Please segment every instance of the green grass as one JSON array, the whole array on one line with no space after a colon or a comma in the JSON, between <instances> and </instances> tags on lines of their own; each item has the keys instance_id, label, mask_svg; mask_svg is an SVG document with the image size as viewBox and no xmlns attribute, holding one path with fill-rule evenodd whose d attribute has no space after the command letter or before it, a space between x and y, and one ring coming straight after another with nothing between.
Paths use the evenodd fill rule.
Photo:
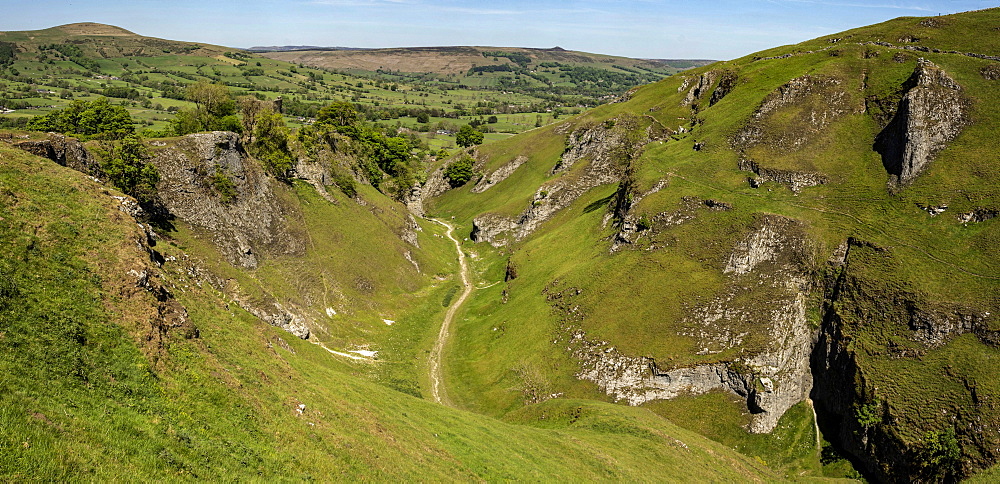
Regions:
<instances>
[{"instance_id":1,"label":"green grass","mask_svg":"<svg viewBox=\"0 0 1000 484\"><path fill-rule=\"evenodd\" d=\"M502 121L488 127L498 132L486 134L488 142L503 139L508 135L532 129L538 115L546 125L557 119L556 109L571 113L580 112L577 104L587 97L569 96L563 101L547 101L544 93L516 92L494 86L484 91L463 86L428 84L416 79L385 79L373 72L359 72L352 75L285 62L247 53L245 59L237 60L222 55L234 51L226 47L164 40L131 35L82 35L71 29L52 28L39 31L5 32L4 38L18 43L20 51L11 68L0 71L6 80L0 82L0 100L9 99L34 106L4 116L12 118L39 115L64 107L69 100L55 94L40 98L26 98L22 93L30 89L49 89L57 92L70 91L74 98L89 98L111 85L135 88L151 105L160 104L165 109L172 106L190 108L192 103L166 98L154 82L176 83L182 86L200 80L228 84L235 95L251 94L274 98L281 95L290 103L311 104L318 108L335 101L351 101L377 110L398 109L435 109L448 115L423 126L396 113L378 120L382 123L421 131L417 134L433 145L454 146L454 135L430 135L443 121L453 131L475 119L485 122L487 116L496 114ZM164 130L173 113L152 113L141 107L141 100L124 104L143 129ZM85 67L52 50L42 50L43 45L68 43L79 46L84 57L94 61L95 65ZM295 127L305 124L296 111L286 113L286 122ZM522 114L506 114L512 106ZM113 80L96 76L115 76L123 79ZM248 69L259 69L262 74Z\"/></svg>"},{"instance_id":2,"label":"green grass","mask_svg":"<svg viewBox=\"0 0 1000 484\"><path fill-rule=\"evenodd\" d=\"M855 36L830 49L809 53L832 45L822 39L696 69L638 89L628 102L601 106L579 116L480 148L481 172L488 173L520 155L530 160L504 181L478 195L465 186L432 200L431 213L451 217L466 234L474 217L488 212L517 218L538 191L559 178L549 174L565 147L567 132L629 114L648 116L671 130L682 126L692 131L647 146L635 169L639 193L665 179L667 186L632 207L635 217L678 211L683 196L730 203L731 211L696 210L691 221L668 227L656 227L632 248L612 255L607 252L614 231L601 225L614 184L596 187L542 225L530 238L496 250L485 244L465 244L482 256L483 284L500 280L507 259L518 265L518 279L473 294L460 316L446 360L450 395L463 407L497 416L520 411L535 393L561 393L570 398L607 399L591 384L575 380L580 364L572 359L563 342L562 315L553 311L545 290L581 289L571 300L583 316L573 323L586 331L588 340L606 341L625 355L653 357L662 369L751 355L769 342L769 333L750 321L746 343L714 356L696 356L693 340L678 333L694 308L736 286L721 270L733 248L763 214L774 214L799 220L809 243L809 269L818 276L836 247L851 236L884 248L886 263L855 262L852 273L868 284L879 302L861 310L850 328L863 378L889 400L893 431L907 447L919 448L927 430L940 430L959 408L970 409L970 392L961 382L975 380L977 395L997 395L994 386L979 383L985 374L998 371L990 347L968 334L915 358L890 357L888 343L916 348L904 314L879 309L887 301L927 308L960 308L980 314L996 311L1000 225L997 220L961 225L954 215L978 207L996 207L1000 174L990 161L998 149L994 134L999 124L996 81L985 81L979 70L990 61L946 53L919 53L853 43L897 32L921 19L901 19L846 34ZM962 85L973 120L913 184L895 193L887 189L888 176L871 144L883 121L865 110L865 96L891 97L913 70L918 53L941 67ZM798 442L811 442L810 453L787 453L771 435L769 445L742 431L747 416L721 396L703 396L662 403L663 415L691 415L686 424L790 473L846 475L849 471L820 468L814 440L797 431ZM737 163L740 156L732 140L768 96L793 79L808 75L841 81L760 120L764 141L746 152L766 168L819 172L828 183L795 193L777 182L751 189ZM738 72L737 88L712 107L703 98L697 126L689 124L691 112L678 89L684 79L718 68ZM921 45L948 45L960 51L995 55L990 42L969 41L987 34L968 35L999 14L997 10L939 18L951 27L940 28ZM767 313L776 296L762 289L740 289L730 304L749 314ZM828 108L827 98L842 91L844 111L813 131L803 128L812 112ZM808 313L814 327L819 327L823 287L812 288ZM965 457L973 468L989 461L967 438ZM991 409L977 407L963 422L1000 420ZM947 213L933 218L916 205L950 205ZM791 410L791 428L807 429L801 409ZM703 421L707 412L726 412L710 430ZM791 136L805 140L801 147L785 146L775 141ZM755 57L772 56L797 52L789 58L755 61ZM700 152L692 149L696 140L706 145ZM504 289L509 302L500 303Z\"/></svg>"},{"instance_id":3,"label":"green grass","mask_svg":"<svg viewBox=\"0 0 1000 484\"><path fill-rule=\"evenodd\" d=\"M440 301L449 284L432 287L391 329L398 332L384 351L396 360L371 364L339 359L321 348L265 324L236 307L188 269L178 239L156 245L168 259L161 275L201 333L195 339L169 333L162 348L142 348L148 326L134 316L145 314L156 300L121 279L122 266L146 256L134 245L135 223L119 211L111 192L80 174L0 145L0 241L0 366L0 477L11 480L117 480L126 477L147 480L551 480L691 480L774 480L768 469L713 442L641 410L579 401L588 410L584 425L542 429L525 421L504 422L430 403L390 388L413 392L412 379L399 384L391 379L402 374L411 377L424 346L429 324L441 310ZM303 204L304 220L325 215L318 198L298 189L292 195ZM370 372L387 377L386 386L368 381ZM424 234L421 243L433 247L432 235ZM342 203L330 208L351 210Z\"/></svg>"}]
</instances>

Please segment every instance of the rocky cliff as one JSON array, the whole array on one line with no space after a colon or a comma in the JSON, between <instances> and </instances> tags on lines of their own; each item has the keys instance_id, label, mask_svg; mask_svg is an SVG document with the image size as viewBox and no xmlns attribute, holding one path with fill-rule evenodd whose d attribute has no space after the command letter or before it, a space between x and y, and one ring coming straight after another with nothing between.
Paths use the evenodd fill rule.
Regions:
<instances>
[{"instance_id":1,"label":"rocky cliff","mask_svg":"<svg viewBox=\"0 0 1000 484\"><path fill-rule=\"evenodd\" d=\"M967 123L967 101L963 98L961 86L942 69L933 63L921 58L911 76L904 85L905 93L899 103L895 116L876 139L875 148L882 156L883 164L890 175L894 175L900 184L908 184L924 171L937 154L958 135Z\"/></svg>"},{"instance_id":2,"label":"rocky cliff","mask_svg":"<svg viewBox=\"0 0 1000 484\"><path fill-rule=\"evenodd\" d=\"M806 318L806 303L810 290L809 246L798 221L778 216L763 216L731 251L722 271L728 278L727 288L723 293L692 309L684 320L679 335L695 340L700 355L714 355L741 348L754 350L741 352L743 356L714 363L684 368L662 368L652 358L623 355L609 343L589 341L581 330L573 330L569 346L582 365L577 377L594 381L604 392L633 406L652 400L699 394L715 389L727 390L745 399L752 418L748 430L754 433L770 433L787 409L808 397L812 384L809 362L815 332Z\"/></svg>"},{"instance_id":3,"label":"rocky cliff","mask_svg":"<svg viewBox=\"0 0 1000 484\"><path fill-rule=\"evenodd\" d=\"M244 150L237 134L228 132L212 132L187 135L156 151L153 159L161 178L157 188L163 204L170 213L205 232L229 262L237 266L251 269L257 267L261 254L301 254L305 247L304 236L292 227L295 214L282 205L274 187L277 181L266 175L257 162L251 160ZM232 187L232 193L221 193L215 180L228 180Z\"/></svg>"},{"instance_id":4,"label":"rocky cliff","mask_svg":"<svg viewBox=\"0 0 1000 484\"><path fill-rule=\"evenodd\" d=\"M940 366L933 354L966 333L991 348L1000 348L1000 331L995 330L994 316L989 308L934 302L883 273L876 277L872 269L895 265L893 250L855 239L848 240L842 255L830 261L820 335L811 359L815 385L812 396L825 434L861 463L868 474L885 482L955 480L1000 457L1000 429L989 422L996 406L989 397L980 394L978 376L958 371L951 361ZM880 368L885 366L919 368L933 376L926 381L913 381L904 373L887 374ZM937 430L914 434L911 429L915 421ZM916 400L909 393L920 392Z\"/></svg>"},{"instance_id":5,"label":"rocky cliff","mask_svg":"<svg viewBox=\"0 0 1000 484\"><path fill-rule=\"evenodd\" d=\"M47 139L16 142L13 146L38 156L52 160L59 164L94 177L99 174L98 167L99 163L77 139L56 133L49 133Z\"/></svg>"},{"instance_id":6,"label":"rocky cliff","mask_svg":"<svg viewBox=\"0 0 1000 484\"><path fill-rule=\"evenodd\" d=\"M472 240L478 242L485 241L496 247L523 239L535 231L541 224L566 207L591 188L621 181L627 154L640 152L645 144L664 137L670 132L659 125L631 117L623 117L600 124L577 127L568 136L564 152L552 170L553 178L538 188L529 204L518 216L512 217L491 213L480 214L473 221ZM480 192L495 184L491 179L508 176L526 159L519 157L490 175L490 181L483 185Z\"/></svg>"}]
</instances>

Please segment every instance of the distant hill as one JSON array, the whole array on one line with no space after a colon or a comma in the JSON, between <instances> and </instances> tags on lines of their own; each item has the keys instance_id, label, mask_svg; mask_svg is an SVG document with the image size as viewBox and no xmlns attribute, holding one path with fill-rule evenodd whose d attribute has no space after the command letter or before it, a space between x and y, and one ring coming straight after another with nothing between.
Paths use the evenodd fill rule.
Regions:
<instances>
[{"instance_id":1,"label":"distant hill","mask_svg":"<svg viewBox=\"0 0 1000 484\"><path fill-rule=\"evenodd\" d=\"M369 50L365 48L345 47L338 46L334 47L310 46L306 46L256 46L248 48L248 51L257 53L270 52L303 51L301 50Z\"/></svg>"},{"instance_id":2,"label":"distant hill","mask_svg":"<svg viewBox=\"0 0 1000 484\"><path fill-rule=\"evenodd\" d=\"M0 42L17 44L18 58L26 58L32 54L46 50L41 47L53 44L66 44L77 46L81 51L73 50L73 57L100 59L128 57L149 57L168 54L181 54L207 56L216 56L235 49L209 44L178 41L143 36L119 27L90 22L68 24L41 30L0 32Z\"/></svg>"},{"instance_id":3,"label":"distant hill","mask_svg":"<svg viewBox=\"0 0 1000 484\"><path fill-rule=\"evenodd\" d=\"M270 58L334 69L357 69L373 71L390 68L404 72L433 72L443 74L452 74L465 72L472 68L491 64L508 65L517 65L521 55L526 57L525 66L554 62L595 66L604 69L612 69L616 66L656 71L664 74L673 73L678 70L710 64L713 60L651 59L639 59L567 50L557 47L547 49L533 48L462 46L385 48L374 49L331 47L315 48L286 46L282 47L254 47L249 50L262 52Z\"/></svg>"},{"instance_id":4,"label":"distant hill","mask_svg":"<svg viewBox=\"0 0 1000 484\"><path fill-rule=\"evenodd\" d=\"M491 87L522 91L537 89L587 92L592 95L606 95L622 92L630 87L655 81L683 70L709 64L711 60L679 60L639 59L567 50L557 47L545 49L530 48L469 46L443 46L437 47L382 48L378 49L354 49L328 48L307 50L303 49L263 52L264 57L310 66L366 74L375 74L422 81L448 81L476 87Z\"/></svg>"}]
</instances>

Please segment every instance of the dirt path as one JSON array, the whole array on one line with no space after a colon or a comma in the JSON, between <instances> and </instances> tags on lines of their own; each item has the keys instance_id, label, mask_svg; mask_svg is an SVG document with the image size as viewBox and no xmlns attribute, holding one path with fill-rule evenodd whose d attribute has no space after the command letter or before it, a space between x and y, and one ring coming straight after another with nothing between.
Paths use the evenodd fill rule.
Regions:
<instances>
[{"instance_id":1,"label":"dirt path","mask_svg":"<svg viewBox=\"0 0 1000 484\"><path fill-rule=\"evenodd\" d=\"M449 335L449 328L455 314L473 290L465 257L458 240L452 234L455 227L443 221L433 220L447 228L447 237L452 240L455 245L460 267L460 273L463 286L463 291L459 298L452 303L446 313L437 338L430 355L429 360L430 377L432 385L432 393L433 399L436 403L450 405L448 401L442 384L443 378L441 370L441 362L443 349Z\"/></svg>"}]
</instances>

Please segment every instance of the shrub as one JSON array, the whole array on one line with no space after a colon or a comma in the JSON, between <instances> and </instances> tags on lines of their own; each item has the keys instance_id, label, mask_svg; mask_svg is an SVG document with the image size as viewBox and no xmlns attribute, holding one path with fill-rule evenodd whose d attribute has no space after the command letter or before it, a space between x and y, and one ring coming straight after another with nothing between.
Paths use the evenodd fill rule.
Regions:
<instances>
[{"instance_id":1,"label":"shrub","mask_svg":"<svg viewBox=\"0 0 1000 484\"><path fill-rule=\"evenodd\" d=\"M216 167L215 171L210 179L210 183L213 189L219 194L221 203L226 204L230 204L236 200L236 188L231 178L224 173L220 167Z\"/></svg>"},{"instance_id":2,"label":"shrub","mask_svg":"<svg viewBox=\"0 0 1000 484\"><path fill-rule=\"evenodd\" d=\"M132 196L142 203L149 203L155 199L156 187L159 177L156 167L148 161L150 157L142 139L138 136L133 134L123 138L120 142L111 144L103 150L103 159L100 165L102 176L126 194Z\"/></svg>"},{"instance_id":3,"label":"shrub","mask_svg":"<svg viewBox=\"0 0 1000 484\"><path fill-rule=\"evenodd\" d=\"M473 174L473 167L474 161L470 156L464 155L458 160L453 162L445 169L444 176L452 187L458 187L467 183L471 178Z\"/></svg>"},{"instance_id":4,"label":"shrub","mask_svg":"<svg viewBox=\"0 0 1000 484\"><path fill-rule=\"evenodd\" d=\"M350 198L356 198L357 193L355 180L349 175L338 173L333 173L332 178L334 183L344 194Z\"/></svg>"}]
</instances>

